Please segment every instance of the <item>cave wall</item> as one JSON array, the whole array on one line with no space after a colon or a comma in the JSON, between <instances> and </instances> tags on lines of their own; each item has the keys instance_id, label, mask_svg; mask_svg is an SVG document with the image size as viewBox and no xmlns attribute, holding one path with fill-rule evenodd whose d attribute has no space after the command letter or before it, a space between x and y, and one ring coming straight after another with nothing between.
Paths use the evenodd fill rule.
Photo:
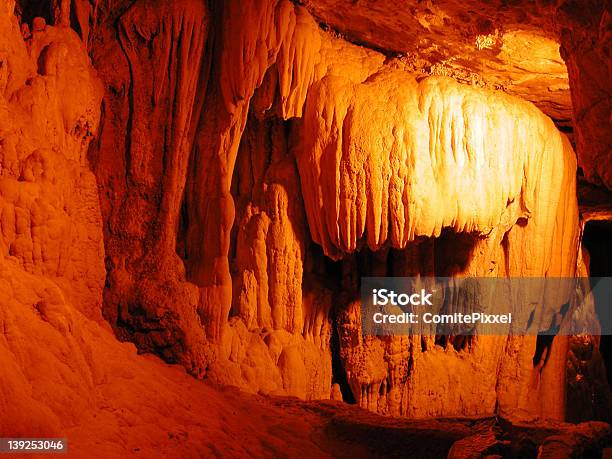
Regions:
<instances>
[{"instance_id":1,"label":"cave wall","mask_svg":"<svg viewBox=\"0 0 612 459\"><path fill-rule=\"evenodd\" d=\"M39 22L26 44L14 13L14 1L0 5L0 143L1 171L0 314L0 359L2 363L1 432L10 434L28 431L34 433L59 433L61 419L74 421L90 406L94 376L88 364L93 355L91 349L82 345L84 323L94 323L110 332L101 315L102 293L105 276L102 225L95 177L88 166L87 145L97 133L103 87L89 64L85 48L76 34L71 29L48 27Z\"/></svg>"},{"instance_id":2,"label":"cave wall","mask_svg":"<svg viewBox=\"0 0 612 459\"><path fill-rule=\"evenodd\" d=\"M559 9L558 20L560 24L561 48L572 85L573 118L576 135L576 146L581 167L589 182L612 189L612 179L610 169L610 153L612 146L609 132L612 92L610 81L611 68L610 51L610 41L612 26L612 13L607 2L587 1L589 2L567 2Z\"/></svg>"},{"instance_id":3,"label":"cave wall","mask_svg":"<svg viewBox=\"0 0 612 459\"><path fill-rule=\"evenodd\" d=\"M281 410L228 394L223 395L187 374L183 368L168 365L152 355L140 356L132 343L120 343L103 315L103 292L106 277L104 224L96 180L88 156L89 145L98 138L100 118L111 115L102 104L103 86L88 57L84 43L72 29L35 21L35 27L25 35L12 0L0 3L0 414L0 434L6 438L64 438L70 457L128 457L139 454L148 457L209 457L221 450L235 456L312 448L323 455L309 439L309 423L299 418L292 435L278 436L270 433L277 423L286 427L289 421ZM245 441L236 443L236 431Z\"/></svg>"},{"instance_id":4,"label":"cave wall","mask_svg":"<svg viewBox=\"0 0 612 459\"><path fill-rule=\"evenodd\" d=\"M15 266L24 292L48 292L26 300L8 288L7 300L33 306L29 313L52 317L50 305L63 304L104 327L107 320L119 339L185 367L191 374L258 393L293 395L306 399L342 398L381 413L414 417L501 415L523 419L564 417L568 339L557 336L542 360L535 362L536 337L363 337L360 331L359 276L368 275L573 276L576 272L579 238L575 155L569 141L537 107L515 96L459 83L450 77L418 75L403 60L353 43L319 25L307 9L285 0L258 0L222 2L136 0L132 2L75 2L79 36L67 26L66 13L56 9L58 28L35 23L25 41L10 2L1 20L9 40L2 40L0 76L3 110L3 185L2 231L5 266ZM602 146L603 132L586 130L591 118L575 116L580 165L589 179L606 183L605 148L590 150L590 143ZM605 76L597 74L599 93L588 93L581 49L564 40L575 112L606 94ZM590 62L605 56L605 12L601 23ZM5 352L7 364L19 369L25 363ZM16 344L6 341L5 348L14 352ZM19 4L30 15L27 1ZM77 91L74 99L60 96Z\"/></svg>"},{"instance_id":5,"label":"cave wall","mask_svg":"<svg viewBox=\"0 0 612 459\"><path fill-rule=\"evenodd\" d=\"M321 30L307 10L286 1L258 1L203 4L177 0L170 3L133 2L119 17L109 16L92 39L93 62L107 86L100 139L90 153L99 184L106 243L107 284L104 311L120 337L187 367L191 373L263 393L285 393L309 399L339 397L338 377L333 375L330 339L336 322L343 375L357 403L380 412L421 416L490 414L496 409L521 416L563 417L565 339L556 339L545 369L532 366L535 338L476 338L467 351L435 344L434 337L377 339L360 337L358 304L338 297L339 286L385 262L371 262L361 271L348 261L356 251L402 249L396 257L411 256L422 238L438 239L444 228L473 235L471 257L454 272L470 275L574 275L577 244L576 166L572 148L551 122L532 105L511 97L468 87L443 77L413 78L400 62ZM397 272L436 274L449 270L441 263L433 269L430 253ZM329 283L328 263L315 253L319 244L330 259L343 259L344 275ZM442 381L432 389L431 378Z\"/></svg>"},{"instance_id":6,"label":"cave wall","mask_svg":"<svg viewBox=\"0 0 612 459\"><path fill-rule=\"evenodd\" d=\"M340 257L363 247L373 250L406 248L419 237L438 238L444 228L475 236L472 251L464 265L450 274L478 276L574 276L577 245L577 203L575 197L575 159L570 145L547 118L530 105L482 91L471 91L447 78L429 77L418 83L401 71L385 68L358 85L339 77L326 77L309 91L296 152L311 235L329 257ZM361 338L359 302L351 303L341 322L341 348L348 379L358 403L374 410L417 417L492 413L496 408L505 415L533 411L553 417L563 417L563 389L555 382L564 379L565 338L558 338L545 372L533 367L534 339L478 337L463 353L435 346L431 337L416 337ZM385 256L362 275L442 275L455 261L451 249L431 271L429 257L407 264L408 273L385 271ZM526 259L525 253L538 254Z\"/></svg>"},{"instance_id":7,"label":"cave wall","mask_svg":"<svg viewBox=\"0 0 612 459\"><path fill-rule=\"evenodd\" d=\"M89 143L97 131L102 87L92 68L82 62L88 57L78 37L69 30L46 29L43 25L34 33L27 46L21 37L20 29L12 19L12 4L8 2L3 13L3 32L7 37L3 45L0 86L3 95L2 114L2 245L6 260L18 264L25 272L53 280L83 313L95 320L101 320L99 295L104 281L103 242L100 227L101 223L95 178L88 166L86 151ZM65 91L73 91L74 99L60 96Z\"/></svg>"},{"instance_id":8,"label":"cave wall","mask_svg":"<svg viewBox=\"0 0 612 459\"><path fill-rule=\"evenodd\" d=\"M180 361L193 370L205 367L201 355L190 353L193 348L205 349L204 335L197 312L199 292L196 286L186 281L184 264L176 252L177 234L196 122L202 97L197 89L206 86L206 80L200 81L201 67L205 65L204 52L208 33L209 13L203 4L191 2L135 2L117 18L111 15L112 31L100 27L92 53L92 60L106 86L103 110L101 135L89 154L98 180L106 243L107 287L104 294L104 316L116 326L121 339L134 339L142 350L156 351L172 362Z\"/></svg>"}]
</instances>

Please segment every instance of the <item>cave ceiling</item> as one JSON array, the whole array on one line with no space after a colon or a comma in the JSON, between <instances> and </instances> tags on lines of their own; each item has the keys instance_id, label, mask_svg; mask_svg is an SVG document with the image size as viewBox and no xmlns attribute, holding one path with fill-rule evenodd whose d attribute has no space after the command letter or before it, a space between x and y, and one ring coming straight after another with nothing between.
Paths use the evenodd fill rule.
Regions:
<instances>
[{"instance_id":1,"label":"cave ceiling","mask_svg":"<svg viewBox=\"0 0 612 459\"><path fill-rule=\"evenodd\" d=\"M302 3L324 28L328 28L350 41L379 50L391 57L395 57L409 69L426 74L448 75L460 81L493 89L499 89L532 102L553 119L560 128L570 126L572 109L567 70L559 51L558 35L553 19L556 9L542 2L500 1L470 1L452 0L432 1L406 0L402 1L386 0L307 0Z\"/></svg>"}]
</instances>

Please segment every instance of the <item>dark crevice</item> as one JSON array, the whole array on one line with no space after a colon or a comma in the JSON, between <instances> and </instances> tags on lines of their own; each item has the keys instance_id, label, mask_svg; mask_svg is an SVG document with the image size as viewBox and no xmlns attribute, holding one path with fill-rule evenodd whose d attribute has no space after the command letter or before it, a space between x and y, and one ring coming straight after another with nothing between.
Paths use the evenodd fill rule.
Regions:
<instances>
[{"instance_id":1,"label":"dark crevice","mask_svg":"<svg viewBox=\"0 0 612 459\"><path fill-rule=\"evenodd\" d=\"M37 71L39 75L43 75L44 76L46 74L45 69L45 64L47 61L49 57L49 53L50 45L46 45L41 51L37 60Z\"/></svg>"},{"instance_id":2,"label":"dark crevice","mask_svg":"<svg viewBox=\"0 0 612 459\"><path fill-rule=\"evenodd\" d=\"M70 25L73 30L77 33L82 40L83 40L83 32L81 28L81 25L77 16L76 11L76 6L73 0L70 10Z\"/></svg>"},{"instance_id":3,"label":"dark crevice","mask_svg":"<svg viewBox=\"0 0 612 459\"><path fill-rule=\"evenodd\" d=\"M501 242L501 246L503 251L504 257L504 274L507 275L510 273L510 249L509 244L510 246L508 235L509 235L509 231L507 231L504 235Z\"/></svg>"},{"instance_id":4,"label":"dark crevice","mask_svg":"<svg viewBox=\"0 0 612 459\"><path fill-rule=\"evenodd\" d=\"M435 344L442 347L446 350L450 345L458 352L464 351L468 351L471 349L474 337L475 336L469 335L436 335L435 340Z\"/></svg>"},{"instance_id":5,"label":"dark crevice","mask_svg":"<svg viewBox=\"0 0 612 459\"><path fill-rule=\"evenodd\" d=\"M450 229L443 229L439 237L434 240L434 264L435 276L442 277L451 277L464 273L473 257L474 250L478 241L481 237L475 234L469 233L458 233Z\"/></svg>"},{"instance_id":6,"label":"dark crevice","mask_svg":"<svg viewBox=\"0 0 612 459\"><path fill-rule=\"evenodd\" d=\"M544 367L549 357L555 335L546 335L542 334L537 336L536 343L536 348L534 352L533 361L533 367L539 367L541 371Z\"/></svg>"},{"instance_id":7,"label":"dark crevice","mask_svg":"<svg viewBox=\"0 0 612 459\"><path fill-rule=\"evenodd\" d=\"M176 244L175 248L176 252L181 258L185 263L188 257L186 243L187 230L189 226L189 211L186 196L183 194L178 221L178 226L176 240Z\"/></svg>"},{"instance_id":8,"label":"dark crevice","mask_svg":"<svg viewBox=\"0 0 612 459\"><path fill-rule=\"evenodd\" d=\"M606 221L590 221L585 226L583 237L583 244L590 256L589 271L591 277L608 277L612 275L612 222ZM612 390L612 336L608 335L602 335L600 341L599 350L605 365L608 385ZM605 299L599 298L595 294L595 309L598 314L602 313L604 308L609 307Z\"/></svg>"},{"instance_id":9,"label":"dark crevice","mask_svg":"<svg viewBox=\"0 0 612 459\"><path fill-rule=\"evenodd\" d=\"M356 400L350 388L340 354L340 340L336 316L334 315L332 319L332 333L330 341L330 348L332 360L332 384L338 384L341 392L343 401L349 404L355 404Z\"/></svg>"},{"instance_id":10,"label":"dark crevice","mask_svg":"<svg viewBox=\"0 0 612 459\"><path fill-rule=\"evenodd\" d=\"M16 5L15 12L21 23L32 24L33 18L40 17L44 18L47 24L53 24L51 1L39 0L17 0Z\"/></svg>"}]
</instances>

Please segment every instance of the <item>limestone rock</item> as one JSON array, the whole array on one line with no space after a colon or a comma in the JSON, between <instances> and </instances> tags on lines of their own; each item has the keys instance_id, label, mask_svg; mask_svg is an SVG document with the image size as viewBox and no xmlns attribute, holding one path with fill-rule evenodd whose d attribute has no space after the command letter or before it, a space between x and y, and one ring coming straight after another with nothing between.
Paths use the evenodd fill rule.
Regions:
<instances>
[{"instance_id":1,"label":"limestone rock","mask_svg":"<svg viewBox=\"0 0 612 459\"><path fill-rule=\"evenodd\" d=\"M88 317L101 322L100 295L104 281L103 244L96 183L87 163L87 146L97 131L101 90L79 38L70 30L60 30L50 27L40 31L25 46L15 20L3 13L1 26L8 45L14 47L3 65L8 66L8 77L0 93L0 131L2 164L1 195L2 249L7 260L17 261L23 271L54 280L63 290L63 295ZM61 96L70 93L73 97Z\"/></svg>"},{"instance_id":2,"label":"limestone rock","mask_svg":"<svg viewBox=\"0 0 612 459\"><path fill-rule=\"evenodd\" d=\"M104 276L104 255L102 243L102 215L99 207L95 180L88 164L87 148L98 128L102 91L80 41L69 28L48 27L25 44L10 1L0 5L0 43L3 83L0 89L0 204L1 208L0 265L0 432L3 437L68 437L70 455L77 457L96 455L115 459L140 453L146 456L210 456L220 450L235 456L274 454L308 450L321 457L332 456L328 446L320 448L312 440L322 421L306 409L290 414L254 398L230 392L223 394L152 356L137 356L133 344L119 344L100 314ZM284 359L291 368L296 357L289 355ZM245 441L236 444L237 434Z\"/></svg>"},{"instance_id":3,"label":"limestone rock","mask_svg":"<svg viewBox=\"0 0 612 459\"><path fill-rule=\"evenodd\" d=\"M401 71L380 71L360 86L340 77L328 77L312 89L309 95L297 155L309 224L314 240L322 245L327 255L335 256L338 250L350 253L365 244L375 251L388 242L395 248L402 248L419 236L438 237L443 227L451 227L456 231L487 235L495 228L508 229L519 219L537 213L535 206L547 189L552 200L538 205L551 210L557 207L557 197L553 189L562 179L564 169L574 169L571 148L549 120L531 106L484 91L473 90L445 78L426 78L419 83ZM536 198L534 179L548 183ZM553 214L546 217L552 224Z\"/></svg>"},{"instance_id":4,"label":"limestone rock","mask_svg":"<svg viewBox=\"0 0 612 459\"><path fill-rule=\"evenodd\" d=\"M504 91L532 102L541 110L567 128L571 124L572 110L567 72L558 51L557 28L554 20L556 4L564 2L528 2L478 1L468 3L454 0L445 0L433 2L404 1L400 9L392 0L380 0L376 2L359 3L343 0L304 1L303 4L318 22L342 35L346 40L396 55L409 68L423 74L449 76L466 83Z\"/></svg>"},{"instance_id":5,"label":"limestone rock","mask_svg":"<svg viewBox=\"0 0 612 459\"><path fill-rule=\"evenodd\" d=\"M585 6L575 2L568 2L559 14L562 27L561 39L563 55L566 62L572 87L572 99L574 115L574 128L576 132L576 143L580 164L587 179L591 182L612 189L612 174L610 170L612 143L609 130L612 113L611 97L612 93L611 76L610 42L612 23L612 14L608 5L600 2L587 2Z\"/></svg>"},{"instance_id":6,"label":"limestone rock","mask_svg":"<svg viewBox=\"0 0 612 459\"><path fill-rule=\"evenodd\" d=\"M570 277L587 274L587 254L580 247L585 221L609 218L609 210L598 205L579 213L576 188L577 160L589 182L610 187L609 119L609 11L592 3L579 12L572 2L477 2L478 10L458 1L407 2L401 10L388 0L368 4L336 0L296 3L288 0L20 1L0 4L0 364L0 435L69 435L79 455L96 443L106 458L133 453L175 455L297 455L312 447L316 456L371 453L376 442L384 445L382 453L397 454L409 438L416 451L443 454L566 454L601 449L608 431L603 424L552 425L570 413L581 419L592 415L581 409L595 385L579 381L584 374L603 381L597 340L509 336L362 336L359 288L362 276L413 276ZM305 405L296 400L255 398L225 388L223 394L168 364L179 364L193 376L261 395L336 400ZM374 413L406 418L469 417L477 421L417 421L378 416ZM594 305L585 301L584 318L594 320ZM413 443L423 436L431 441L431 450ZM552 292L563 305L569 292ZM521 426L514 421L546 422ZM350 409L338 400L358 404Z\"/></svg>"},{"instance_id":7,"label":"limestone rock","mask_svg":"<svg viewBox=\"0 0 612 459\"><path fill-rule=\"evenodd\" d=\"M185 269L176 249L178 229L193 136L193 119L197 117L201 103L197 98L197 88L201 83L200 70L204 64L204 46L207 38L209 14L203 4L185 1L165 2L135 2L118 19L118 41L111 31L100 30L105 44L93 52L93 59L105 83L105 105L108 115L102 119L100 142L92 155L93 165L98 180L102 213L105 220L106 260L108 271L104 313L111 323L118 324L119 337L134 339L141 349L158 352L170 361L183 363L186 367L195 371L203 366L201 355L190 352L193 347L203 346L204 337L200 318L196 312L199 296L198 289L185 281ZM129 335L123 329L136 330L137 334ZM117 138L125 138L125 142L117 143Z\"/></svg>"},{"instance_id":8,"label":"limestone rock","mask_svg":"<svg viewBox=\"0 0 612 459\"><path fill-rule=\"evenodd\" d=\"M328 398L333 384L345 381L342 392L373 411L411 416L488 415L498 410L515 417L563 417L566 338L556 339L545 366L534 366L535 338L436 339L430 336L382 339L360 337L359 304L347 298L357 293L355 278L370 273L402 275L574 276L578 241L574 154L569 142L535 106L512 96L459 83L442 76L422 78L401 61L353 44L320 28L307 9L282 0L214 3L210 12L189 10L186 3L135 3L100 28L93 58L107 84L106 101L114 118L104 120L100 142L92 154L102 193L109 286L105 292L105 313L120 337L186 366L192 374L265 394L285 393L306 398ZM225 28L211 30L171 27L186 11L223 22ZM177 55L155 54L182 40L183 34L190 34L194 57L184 61ZM149 118L173 128L162 136L146 123ZM116 137L129 139L125 150L113 155ZM204 54L202 41L217 42L218 52ZM342 273L330 275L332 258L340 261ZM145 65L160 70L149 79L143 76ZM162 62L185 62L175 68L155 64ZM428 383L433 374L441 382L437 388ZM481 386L459 382L480 380ZM158 25L148 30L139 22Z\"/></svg>"}]
</instances>

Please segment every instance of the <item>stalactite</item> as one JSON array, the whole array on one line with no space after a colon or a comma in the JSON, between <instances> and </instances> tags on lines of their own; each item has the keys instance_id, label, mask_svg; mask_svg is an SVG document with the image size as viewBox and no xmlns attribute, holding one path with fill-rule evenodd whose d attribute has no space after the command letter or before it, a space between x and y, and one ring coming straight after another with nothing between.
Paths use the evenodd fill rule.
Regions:
<instances>
[{"instance_id":1,"label":"stalactite","mask_svg":"<svg viewBox=\"0 0 612 459\"><path fill-rule=\"evenodd\" d=\"M314 240L322 245L329 257L356 250L364 242L374 251L389 241L393 247L402 248L419 236L439 236L443 227L451 227L460 232L476 232L485 236L498 226L508 230L518 218L536 213L536 186L540 183L550 194L550 205L539 205L540 211L555 214L557 195L551 192L563 167L555 168L556 157L571 154L554 125L532 106L486 92L475 91L443 78L427 79L418 84L403 72L383 71L370 78L365 84L355 84L345 79L328 77L310 91L297 154L309 223Z\"/></svg>"},{"instance_id":2,"label":"stalactite","mask_svg":"<svg viewBox=\"0 0 612 459\"><path fill-rule=\"evenodd\" d=\"M136 227L146 223L147 245L155 255L134 272L146 272L153 259L163 261L159 279L181 273L177 290L166 299L152 293L151 281L128 283L137 293L129 303L121 299L127 290L112 288L106 299L108 305L123 304L110 318L126 331L136 328L141 349L160 349L169 360L183 362L193 373L252 390L271 392L279 390L309 398L330 395L331 361L329 354L331 292L303 265L312 239L333 259L367 248L379 252L365 269L386 269L388 245L399 251L393 260L404 273L427 275L444 272L468 275L572 275L572 247L576 244L573 152L551 121L530 104L499 93L471 88L440 76L415 80L397 62L323 32L305 9L284 1L252 1L238 6L233 2L215 5L210 15L225 26L210 33L217 50L200 67L206 84L175 99L182 109L161 155L146 159L159 143L150 136L138 111L125 121L133 129L125 167L147 210L148 195L160 195L158 219L137 217ZM533 403L540 391L526 388L531 369L520 357L533 354L531 340L474 339L467 345L447 339L442 358L434 336L389 339L359 338L359 303L349 303L338 321L341 356L355 399L371 410L412 416L491 413L501 398L502 409L517 415L523 410L560 417ZM113 81L116 94L133 94L131 105L146 106L149 95L155 103L166 81L154 79L146 92L138 89L146 54L138 41L150 33L134 26L138 8L122 15L120 41L132 74L128 82ZM439 388L453 391L448 400L438 391L426 409L423 400L427 375L439 372L437 358L452 366L459 359L448 352L469 352L472 361L481 364L482 392L449 380ZM277 119L273 138L284 138L283 119L291 119L289 151L279 156L278 147L263 140L271 123L265 119ZM443 245L448 230L469 235L465 256L446 262L460 238ZM521 368L521 377L506 390L495 389L507 372ZM123 264L113 261L110 278L120 286L125 280ZM541 374L559 382L559 364L553 363ZM165 19L164 7L157 5L144 11ZM291 373L314 379L308 391ZM305 208L291 203L299 185ZM498 375L499 362L508 351L512 357ZM528 261L518 255L522 249L538 255ZM458 374L468 374L471 364L459 363ZM294 173L291 156L297 157L299 177ZM553 354L564 357L560 339ZM127 254L125 260L135 260L140 249ZM171 307L169 298L187 297ZM444 255L433 253L436 243ZM424 244L423 236L437 242ZM169 336L158 330L173 329ZM113 204L106 212L118 212Z\"/></svg>"},{"instance_id":3,"label":"stalactite","mask_svg":"<svg viewBox=\"0 0 612 459\"><path fill-rule=\"evenodd\" d=\"M597 336L495 336L448 334L424 327L410 336L364 336L359 284L363 276L412 276L427 284L432 276L477 277L570 277L588 275L588 256L579 239L589 218L609 220L609 209L594 207L578 212L576 176L610 189L608 67L609 11L596 1L535 2L526 8L482 2L468 10L459 2L414 2L399 10L391 0L381 0L366 10L360 2L267 0L19 0L0 3L0 368L0 436L70 436L70 452L85 456L95 447L105 457L145 456L296 455L310 448L315 456L345 452L346 442L333 437L351 435L351 453L370 452L374 440L382 454L425 450L405 446L416 438L431 451L453 457L469 454L543 455L569 451L576 456L601 447L610 427L596 422L571 427L556 421L605 417L609 395ZM597 303L584 286L577 286L580 306L567 301L573 292L560 282L540 295L545 301L531 319L539 327L547 315L559 317L573 306L587 328L597 329ZM272 399L210 388L209 382L236 387ZM309 402L327 398L355 405ZM445 303L451 310L468 295Z\"/></svg>"}]
</instances>

